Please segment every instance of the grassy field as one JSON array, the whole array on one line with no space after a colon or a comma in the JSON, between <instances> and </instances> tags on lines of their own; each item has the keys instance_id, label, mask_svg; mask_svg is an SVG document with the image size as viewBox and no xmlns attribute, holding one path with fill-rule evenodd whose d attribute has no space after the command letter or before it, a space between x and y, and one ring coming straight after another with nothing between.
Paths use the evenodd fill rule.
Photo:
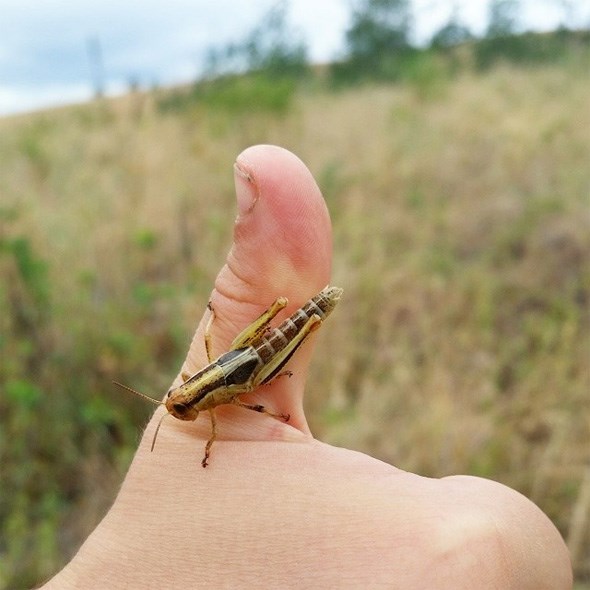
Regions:
<instances>
[{"instance_id":1,"label":"grassy field","mask_svg":"<svg viewBox=\"0 0 590 590\"><path fill-rule=\"evenodd\" d=\"M151 408L112 389L112 377L153 393L166 390L179 365L229 245L234 215L232 166L235 156L251 143L276 143L293 151L309 165L325 195L334 222L334 283L346 288L338 318L320 336L306 399L310 424L318 439L356 449L427 476L467 473L496 479L525 493L549 515L568 542L580 584L590 581L590 286L589 81L582 63L528 70L499 67L487 73L411 80L401 85L359 88L333 93L312 87L298 92L289 108L251 112L191 104L161 112L156 95L134 95L119 100L0 120L0 388L0 588L29 587L60 569L111 504Z\"/></svg>"}]
</instances>

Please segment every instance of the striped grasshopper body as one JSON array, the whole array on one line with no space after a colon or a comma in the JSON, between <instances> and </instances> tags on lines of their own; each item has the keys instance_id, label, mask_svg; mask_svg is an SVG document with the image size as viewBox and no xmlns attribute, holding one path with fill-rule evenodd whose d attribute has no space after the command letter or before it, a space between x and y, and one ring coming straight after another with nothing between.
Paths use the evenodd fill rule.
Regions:
<instances>
[{"instance_id":1,"label":"striped grasshopper body","mask_svg":"<svg viewBox=\"0 0 590 590\"><path fill-rule=\"evenodd\" d=\"M239 400L239 396L253 391L260 385L268 383L278 376L290 358L312 332L320 327L323 321L332 311L341 297L342 288L327 286L277 327L271 330L270 322L289 303L286 297L280 297L258 318L243 330L233 341L229 351L212 361L210 331L215 314L209 303L208 307L211 313L205 332L205 343L209 364L193 375L182 372L183 384L169 390L162 403L115 381L118 386L150 400L158 405L163 404L167 410L157 427L152 444L153 450L162 419L168 414L185 421L194 421L201 411L208 410L212 427L211 435L206 445L202 466L207 467L211 447L217 436L215 409L218 405L231 404L262 413L285 421L289 421L289 415L272 413L260 405L246 404Z\"/></svg>"}]
</instances>

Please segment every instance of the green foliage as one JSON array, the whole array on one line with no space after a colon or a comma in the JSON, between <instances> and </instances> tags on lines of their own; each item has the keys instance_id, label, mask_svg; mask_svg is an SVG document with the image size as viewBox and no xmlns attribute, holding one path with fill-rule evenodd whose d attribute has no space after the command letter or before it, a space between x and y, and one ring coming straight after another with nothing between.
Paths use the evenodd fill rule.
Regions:
<instances>
[{"instance_id":1,"label":"green foliage","mask_svg":"<svg viewBox=\"0 0 590 590\"><path fill-rule=\"evenodd\" d=\"M567 60L578 51L590 48L590 31L570 31L563 29L556 32L542 34L538 33L527 33L508 35L498 35L487 37L477 42L474 47L475 62L478 69L483 70L488 69L498 62L507 62L530 66Z\"/></svg>"},{"instance_id":2,"label":"green foliage","mask_svg":"<svg viewBox=\"0 0 590 590\"><path fill-rule=\"evenodd\" d=\"M446 83L451 79L451 70L449 62L435 52L422 51L408 56L404 62L404 65L400 75L400 80L412 88L420 99L427 100L440 98L444 90Z\"/></svg>"},{"instance_id":3,"label":"green foliage","mask_svg":"<svg viewBox=\"0 0 590 590\"><path fill-rule=\"evenodd\" d=\"M505 37L515 34L517 28L518 20L519 3L518 0L490 0L488 11L488 24L486 34L486 38Z\"/></svg>"},{"instance_id":4,"label":"green foliage","mask_svg":"<svg viewBox=\"0 0 590 590\"><path fill-rule=\"evenodd\" d=\"M18 146L19 151L26 157L27 162L32 174L38 183L45 182L49 174L51 157L46 144L46 139L52 128L52 124L48 118L40 117L39 119L29 124L19 139Z\"/></svg>"},{"instance_id":5,"label":"green foliage","mask_svg":"<svg viewBox=\"0 0 590 590\"><path fill-rule=\"evenodd\" d=\"M393 80L397 78L401 68L400 61L410 50L410 36L411 28L410 3L406 0L358 0L353 11L351 26L346 32L346 41L347 51L345 59L333 65L331 71L333 80L336 84L351 83L362 79Z\"/></svg>"},{"instance_id":6,"label":"green foliage","mask_svg":"<svg viewBox=\"0 0 590 590\"><path fill-rule=\"evenodd\" d=\"M49 301L49 287L47 277L47 263L34 253L29 239L25 237L17 237L6 244L7 250L13 255L20 278L28 294L39 309L43 308Z\"/></svg>"},{"instance_id":7,"label":"green foliage","mask_svg":"<svg viewBox=\"0 0 590 590\"><path fill-rule=\"evenodd\" d=\"M0 463L2 471L2 492L0 496L0 588L32 587L54 570L57 561L70 551L58 533L64 528L75 529L75 508L93 484L95 475L80 466L100 458L107 472L105 481L124 470L127 464L118 462L136 442L137 431L149 410L109 393L110 378L133 379L144 371L146 357L156 359L165 366L178 364L180 334L172 318L157 330L150 328L148 338L142 326L153 321L154 310L143 305L134 307L132 314L125 314L119 306L115 313L102 294L102 305L96 305L97 290L104 282L106 266L94 273L82 268L76 272L77 262L67 269L83 279L70 284L68 273L60 275L61 254L47 259L39 254L45 228L35 223L23 232L23 221L30 207L8 205L1 210L3 226L0 241L0 359ZM140 253L155 247L155 233L144 229L136 231L136 246ZM151 284L147 286L163 301L166 291ZM75 249L80 249L81 239L71 243ZM42 199L37 199L34 206L42 208ZM132 288L130 284L126 297L129 302ZM56 164L50 159L50 170ZM51 235L50 249L55 245Z\"/></svg>"},{"instance_id":8,"label":"green foliage","mask_svg":"<svg viewBox=\"0 0 590 590\"><path fill-rule=\"evenodd\" d=\"M222 48L212 48L209 53L208 62L208 78L217 77L226 73L249 72L263 73L270 78L298 78L308 74L307 48L300 35L290 29L287 18L287 1L280 1L271 8L262 18L260 23L241 41L234 43Z\"/></svg>"},{"instance_id":9,"label":"green foliage","mask_svg":"<svg viewBox=\"0 0 590 590\"><path fill-rule=\"evenodd\" d=\"M570 31L564 28L546 33L540 33L530 32L518 33L519 25L519 12L520 8L518 0L491 0L489 7L488 26L484 37L474 45L474 54L476 67L481 70L489 68L501 61L529 65L548 63L564 59L575 51L577 46L590 46L590 35L588 31Z\"/></svg>"},{"instance_id":10,"label":"green foliage","mask_svg":"<svg viewBox=\"0 0 590 590\"><path fill-rule=\"evenodd\" d=\"M287 3L283 1L271 8L261 21L243 40L224 47L210 49L205 78L196 83L191 91L173 94L160 101L162 111L182 110L199 105L229 114L258 113L284 114L291 105L300 81L309 75L306 46L299 36L289 28L287 17Z\"/></svg>"},{"instance_id":11,"label":"green foliage","mask_svg":"<svg viewBox=\"0 0 590 590\"><path fill-rule=\"evenodd\" d=\"M465 43L474 39L473 35L468 28L459 21L456 13L453 13L449 21L431 37L430 47L434 49L443 50Z\"/></svg>"},{"instance_id":12,"label":"green foliage","mask_svg":"<svg viewBox=\"0 0 590 590\"><path fill-rule=\"evenodd\" d=\"M259 72L240 75L228 75L206 81L198 82L190 92L175 92L160 101L159 106L162 112L172 112L189 110L199 107L224 115L239 116L253 114L283 115L287 112L293 103L298 87L297 83L294 79L287 77L276 79Z\"/></svg>"},{"instance_id":13,"label":"green foliage","mask_svg":"<svg viewBox=\"0 0 590 590\"><path fill-rule=\"evenodd\" d=\"M238 76L228 76L200 84L196 87L194 96L196 100L206 105L209 109L223 111L230 114L257 113L269 113L277 115L284 114L292 104L297 88L295 80L288 77L277 79L270 77L263 73L253 73L248 75Z\"/></svg>"},{"instance_id":14,"label":"green foliage","mask_svg":"<svg viewBox=\"0 0 590 590\"><path fill-rule=\"evenodd\" d=\"M363 0L358 2L353 12L351 26L346 32L346 38L349 56L363 60L372 60L384 54L396 52L409 46L410 24L410 6L408 0Z\"/></svg>"},{"instance_id":15,"label":"green foliage","mask_svg":"<svg viewBox=\"0 0 590 590\"><path fill-rule=\"evenodd\" d=\"M501 61L529 65L547 63L568 59L577 51L587 52L589 32L585 31L570 31L564 28L550 33L519 33L519 0L492 0L489 5L488 25L484 38L477 39L459 20L457 10L453 12L448 22L431 37L430 49L448 62L446 68L436 67L432 52L415 47L410 42L412 21L409 2L405 0L357 0L354 6L351 25L346 33L346 53L344 57L330 66L330 80L334 88L362 82L389 82L414 81L419 94L423 97L436 95L441 79L462 69L470 69L472 62L480 70L486 69ZM463 55L459 58L458 47L463 47ZM435 77L431 84L428 79L430 73Z\"/></svg>"},{"instance_id":16,"label":"green foliage","mask_svg":"<svg viewBox=\"0 0 590 590\"><path fill-rule=\"evenodd\" d=\"M0 290L0 314L4 313L3 328L3 337L0 341L0 350L9 350L13 343L10 334L18 335L16 349L20 362L26 363L30 366L34 365L42 355L48 340L43 328L47 325L51 307L50 291L47 262L36 254L29 238L17 235L16 237L0 237L0 271L8 278ZM18 213L13 219L18 219Z\"/></svg>"},{"instance_id":17,"label":"green foliage","mask_svg":"<svg viewBox=\"0 0 590 590\"><path fill-rule=\"evenodd\" d=\"M148 251L153 250L156 246L158 241L158 237L155 231L148 228L144 228L137 231L135 235L135 240L138 246L142 249Z\"/></svg>"},{"instance_id":18,"label":"green foliage","mask_svg":"<svg viewBox=\"0 0 590 590\"><path fill-rule=\"evenodd\" d=\"M31 410L38 406L43 394L40 389L28 380L20 379L9 379L4 386L4 392L6 397L6 401L17 406Z\"/></svg>"}]
</instances>

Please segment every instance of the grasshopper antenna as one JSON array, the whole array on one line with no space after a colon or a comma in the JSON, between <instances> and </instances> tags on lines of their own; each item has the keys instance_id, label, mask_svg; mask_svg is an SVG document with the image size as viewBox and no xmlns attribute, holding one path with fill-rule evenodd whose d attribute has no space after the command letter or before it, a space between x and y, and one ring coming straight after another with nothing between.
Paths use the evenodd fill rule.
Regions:
<instances>
[{"instance_id":1,"label":"grasshopper antenna","mask_svg":"<svg viewBox=\"0 0 590 590\"><path fill-rule=\"evenodd\" d=\"M158 434L161 425L164 418L169 415L168 413L164 413L158 422L154 435L151 446L150 452L153 452L155 446L156 438Z\"/></svg>"},{"instance_id":2,"label":"grasshopper antenna","mask_svg":"<svg viewBox=\"0 0 590 590\"><path fill-rule=\"evenodd\" d=\"M117 386L140 397L148 400L152 403L156 405L165 405L162 401L157 400L123 384L113 380L112 382Z\"/></svg>"},{"instance_id":3,"label":"grasshopper antenna","mask_svg":"<svg viewBox=\"0 0 590 590\"><path fill-rule=\"evenodd\" d=\"M118 382L113 380L113 384L117 385L119 387L140 397L148 400L156 405L166 405L161 401L156 400L136 390ZM155 446L156 438L158 434L161 424L163 420L169 413L164 413L160 419L156 428L152 442L150 452L153 452Z\"/></svg>"}]
</instances>

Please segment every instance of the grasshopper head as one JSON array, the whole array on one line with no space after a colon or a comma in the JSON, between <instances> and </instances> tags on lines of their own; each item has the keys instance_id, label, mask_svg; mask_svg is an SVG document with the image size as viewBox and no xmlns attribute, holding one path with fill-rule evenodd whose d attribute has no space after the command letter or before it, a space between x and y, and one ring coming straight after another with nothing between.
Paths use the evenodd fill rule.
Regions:
<instances>
[{"instance_id":1,"label":"grasshopper head","mask_svg":"<svg viewBox=\"0 0 590 590\"><path fill-rule=\"evenodd\" d=\"M169 414L180 420L189 421L194 421L198 417L199 411L195 409L194 405L187 402L184 398L182 391L177 390L173 390L168 392L165 403L166 408Z\"/></svg>"}]
</instances>

